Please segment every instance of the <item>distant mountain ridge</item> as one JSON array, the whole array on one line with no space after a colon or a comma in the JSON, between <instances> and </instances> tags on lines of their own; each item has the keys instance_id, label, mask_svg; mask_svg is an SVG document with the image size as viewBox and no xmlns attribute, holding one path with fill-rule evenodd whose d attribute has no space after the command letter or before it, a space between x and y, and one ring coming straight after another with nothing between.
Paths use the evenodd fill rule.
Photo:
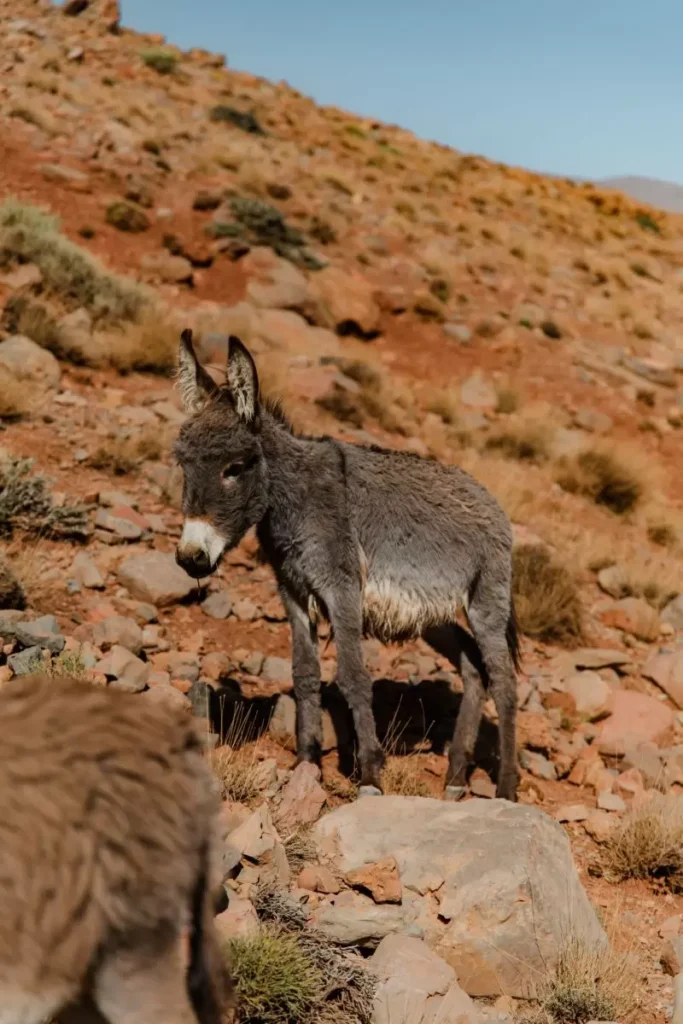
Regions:
<instances>
[{"instance_id":1,"label":"distant mountain ridge","mask_svg":"<svg viewBox=\"0 0 683 1024\"><path fill-rule=\"evenodd\" d=\"M619 190L634 199L672 213L683 213L683 185L643 176L627 175L607 178L595 183L602 187Z\"/></svg>"}]
</instances>

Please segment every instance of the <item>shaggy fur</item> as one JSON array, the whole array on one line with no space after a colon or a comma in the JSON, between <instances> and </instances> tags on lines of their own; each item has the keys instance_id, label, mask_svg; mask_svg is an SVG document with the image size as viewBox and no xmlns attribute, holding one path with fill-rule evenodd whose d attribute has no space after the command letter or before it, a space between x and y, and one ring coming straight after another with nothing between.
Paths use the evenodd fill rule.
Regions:
<instances>
[{"instance_id":1,"label":"shaggy fur","mask_svg":"<svg viewBox=\"0 0 683 1024\"><path fill-rule=\"evenodd\" d=\"M319 757L321 736L320 674L315 623L321 614L331 622L337 646L338 683L352 711L358 740L361 785L378 788L382 758L371 709L372 683L362 660L362 633L387 641L422 636L460 670L464 685L463 702L451 748L447 785L461 790L473 757L486 689L490 689L499 714L501 754L498 795L515 800L517 776L515 742L517 635L511 596L511 527L497 501L465 471L410 454L347 444L328 438L296 437L281 415L259 399L257 374L252 358L237 338L230 339L227 386L218 387L197 362L188 331L181 338L179 384L190 418L182 427L175 451L184 473L184 530L177 551L178 562L194 577L206 576L216 568L222 552L237 544L248 529L255 525L261 546L276 575L292 629L299 758L309 760ZM455 624L458 609L465 610L472 633Z\"/></svg>"},{"instance_id":2,"label":"shaggy fur","mask_svg":"<svg viewBox=\"0 0 683 1024\"><path fill-rule=\"evenodd\" d=\"M17 679L0 690L0 1023L31 1024L56 1017L63 1021L98 1019L95 1006L110 1024L140 1024L163 1020L167 1024L218 1024L231 987L214 931L209 872L217 794L189 716L165 707L146 705L141 698L77 683L36 676ZM183 936L190 931L189 970Z\"/></svg>"}]
</instances>

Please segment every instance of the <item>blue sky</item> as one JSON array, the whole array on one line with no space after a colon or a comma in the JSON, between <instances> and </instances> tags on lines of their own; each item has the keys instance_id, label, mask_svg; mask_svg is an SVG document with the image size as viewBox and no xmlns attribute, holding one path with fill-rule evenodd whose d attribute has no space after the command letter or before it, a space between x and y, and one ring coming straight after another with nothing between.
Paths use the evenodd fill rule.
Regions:
<instances>
[{"instance_id":1,"label":"blue sky","mask_svg":"<svg viewBox=\"0 0 683 1024\"><path fill-rule=\"evenodd\" d=\"M160 32L182 47L200 46L227 54L229 66L288 83L319 101L409 128L420 135L471 152L541 171L596 179L617 174L643 174L683 183L683 58L683 2L675 0L419 0L206 0L123 0L123 24L139 30Z\"/></svg>"}]
</instances>

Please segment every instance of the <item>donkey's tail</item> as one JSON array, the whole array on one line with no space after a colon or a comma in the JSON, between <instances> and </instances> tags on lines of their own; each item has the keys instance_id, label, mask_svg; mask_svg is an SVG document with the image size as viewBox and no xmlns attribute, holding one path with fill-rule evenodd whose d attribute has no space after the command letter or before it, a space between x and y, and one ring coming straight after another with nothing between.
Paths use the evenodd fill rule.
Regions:
<instances>
[{"instance_id":1,"label":"donkey's tail","mask_svg":"<svg viewBox=\"0 0 683 1024\"><path fill-rule=\"evenodd\" d=\"M201 852L201 862L192 901L192 918L190 948L190 961L187 979L188 991L193 1008L200 1024L220 1024L225 1018L224 1014L234 1006L234 993L232 979L215 930L213 901L210 889L209 852L207 843Z\"/></svg>"},{"instance_id":2,"label":"donkey's tail","mask_svg":"<svg viewBox=\"0 0 683 1024\"><path fill-rule=\"evenodd\" d=\"M519 635L518 623L515 608L514 601L511 597L510 611L506 629L506 638L508 649L516 671L520 671L521 661L521 649Z\"/></svg>"}]
</instances>

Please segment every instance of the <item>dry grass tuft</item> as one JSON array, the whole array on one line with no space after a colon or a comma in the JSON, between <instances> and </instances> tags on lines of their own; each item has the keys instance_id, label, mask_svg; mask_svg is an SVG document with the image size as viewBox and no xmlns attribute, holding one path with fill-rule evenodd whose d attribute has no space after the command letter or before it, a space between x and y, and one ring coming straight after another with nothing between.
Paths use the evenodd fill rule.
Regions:
<instances>
[{"instance_id":1,"label":"dry grass tuft","mask_svg":"<svg viewBox=\"0 0 683 1024\"><path fill-rule=\"evenodd\" d=\"M141 318L139 322L131 324L107 337L107 356L109 363L122 373L134 371L170 374L175 368L177 356L179 334L177 326L164 317L160 312L150 309Z\"/></svg>"},{"instance_id":2,"label":"dry grass tuft","mask_svg":"<svg viewBox=\"0 0 683 1024\"><path fill-rule=\"evenodd\" d=\"M512 425L494 434L487 439L484 446L486 450L498 453L507 458L539 464L547 460L550 454L550 439L548 431L540 422L522 422Z\"/></svg>"},{"instance_id":3,"label":"dry grass tuft","mask_svg":"<svg viewBox=\"0 0 683 1024\"><path fill-rule=\"evenodd\" d=\"M243 705L236 705L232 719L223 737L223 745L210 753L211 766L221 785L224 798L230 800L247 804L260 797L261 787L254 724L250 717L249 711L244 711Z\"/></svg>"},{"instance_id":4,"label":"dry grass tuft","mask_svg":"<svg viewBox=\"0 0 683 1024\"><path fill-rule=\"evenodd\" d=\"M630 458L613 450L597 448L588 449L569 459L560 461L556 480L564 490L590 498L597 504L606 506L617 514L622 515L635 509L646 493L647 483L645 472L641 464L639 455L635 454Z\"/></svg>"},{"instance_id":5,"label":"dry grass tuft","mask_svg":"<svg viewBox=\"0 0 683 1024\"><path fill-rule=\"evenodd\" d=\"M5 263L18 262L32 262L40 268L47 288L70 304L84 306L97 317L117 321L135 320L140 316L148 300L145 291L135 283L106 270L92 255L69 240L59 231L59 220L38 208L9 197L0 204L0 257Z\"/></svg>"},{"instance_id":6,"label":"dry grass tuft","mask_svg":"<svg viewBox=\"0 0 683 1024\"><path fill-rule=\"evenodd\" d=\"M161 459L168 447L166 433L164 429L150 426L130 437L115 437L101 444L88 459L88 465L92 468L121 476L135 472L144 461L155 461Z\"/></svg>"},{"instance_id":7,"label":"dry grass tuft","mask_svg":"<svg viewBox=\"0 0 683 1024\"><path fill-rule=\"evenodd\" d=\"M432 796L429 789L419 774L419 755L415 753L410 753L403 756L388 756L381 773L382 791L387 795L415 796L426 797Z\"/></svg>"},{"instance_id":8,"label":"dry grass tuft","mask_svg":"<svg viewBox=\"0 0 683 1024\"><path fill-rule=\"evenodd\" d=\"M608 947L588 947L572 937L561 952L553 975L539 986L537 1009L517 1018L518 1024L586 1024L590 1021L623 1021L638 1007L637 976L634 971L632 957Z\"/></svg>"},{"instance_id":9,"label":"dry grass tuft","mask_svg":"<svg viewBox=\"0 0 683 1024\"><path fill-rule=\"evenodd\" d=\"M605 865L608 872L616 878L663 879L677 892L683 891L683 796L653 793L647 802L629 811L619 826L610 836L605 853Z\"/></svg>"},{"instance_id":10,"label":"dry grass tuft","mask_svg":"<svg viewBox=\"0 0 683 1024\"><path fill-rule=\"evenodd\" d=\"M578 586L572 574L562 565L554 560L549 551L538 545L521 545L513 549L513 591L518 621L522 632L534 638L567 646L574 646L581 641L583 633L583 616Z\"/></svg>"}]
</instances>

